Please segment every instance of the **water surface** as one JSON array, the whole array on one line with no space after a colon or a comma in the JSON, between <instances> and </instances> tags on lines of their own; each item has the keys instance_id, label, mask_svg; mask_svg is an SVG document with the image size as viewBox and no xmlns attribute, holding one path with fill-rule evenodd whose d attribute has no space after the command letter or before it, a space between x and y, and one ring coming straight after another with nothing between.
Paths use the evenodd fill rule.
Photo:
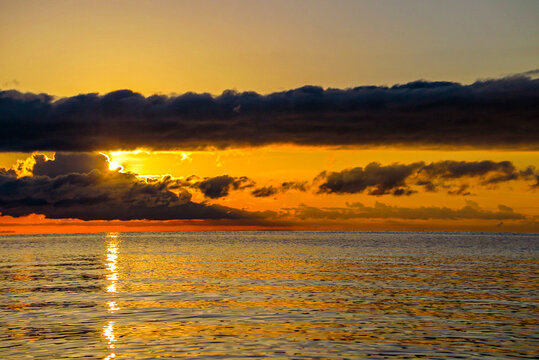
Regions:
<instances>
[{"instance_id":1,"label":"water surface","mask_svg":"<svg viewBox=\"0 0 539 360\"><path fill-rule=\"evenodd\" d=\"M189 357L203 359L261 358L282 359L440 358L536 358L539 354L539 322L537 308L539 296L539 236L526 234L353 232L193 232L187 233L124 233L26 236L0 236L0 358L5 359L145 359Z\"/></svg>"}]
</instances>

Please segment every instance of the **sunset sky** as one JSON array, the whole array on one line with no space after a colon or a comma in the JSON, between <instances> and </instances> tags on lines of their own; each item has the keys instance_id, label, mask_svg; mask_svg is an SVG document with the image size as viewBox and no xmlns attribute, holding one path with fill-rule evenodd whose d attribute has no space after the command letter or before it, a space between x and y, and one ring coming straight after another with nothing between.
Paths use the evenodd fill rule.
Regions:
<instances>
[{"instance_id":1,"label":"sunset sky","mask_svg":"<svg viewBox=\"0 0 539 360\"><path fill-rule=\"evenodd\" d=\"M249 230L387 230L539 232L539 5L538 1L338 1L93 1L0 1L0 234L128 231Z\"/></svg>"}]
</instances>

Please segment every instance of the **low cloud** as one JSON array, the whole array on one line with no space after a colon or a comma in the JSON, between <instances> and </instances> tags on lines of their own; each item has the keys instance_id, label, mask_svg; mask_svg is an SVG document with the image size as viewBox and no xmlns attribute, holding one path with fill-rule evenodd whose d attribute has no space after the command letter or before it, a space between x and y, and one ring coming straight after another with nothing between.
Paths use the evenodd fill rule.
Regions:
<instances>
[{"instance_id":1,"label":"low cloud","mask_svg":"<svg viewBox=\"0 0 539 360\"><path fill-rule=\"evenodd\" d=\"M519 179L519 174L512 162L506 161L495 162L488 160L483 161L470 162L466 161L441 161L422 166L420 172L429 179L434 179L438 178L445 179L456 179L466 177L475 177L483 179L483 184L492 184Z\"/></svg>"},{"instance_id":2,"label":"low cloud","mask_svg":"<svg viewBox=\"0 0 539 360\"><path fill-rule=\"evenodd\" d=\"M242 190L253 187L255 186L255 182L246 176L234 177L227 175L223 175L212 177L204 177L202 178L196 175L191 175L185 179L179 178L171 180L173 183L170 187L171 189L182 188L188 188L200 191L206 198L215 199L221 198L229 196L232 190Z\"/></svg>"},{"instance_id":3,"label":"low cloud","mask_svg":"<svg viewBox=\"0 0 539 360\"><path fill-rule=\"evenodd\" d=\"M144 148L155 149L189 149L255 146L279 143L290 143L302 145L342 145L375 146L398 145L428 147L448 146L453 147L539 149L539 80L531 78L535 71L517 76L477 82L467 85L451 82L418 81L390 87L382 86L363 86L347 89L326 89L310 86L264 95L253 92L237 92L228 90L219 95L187 93L179 96L154 95L146 97L130 90L121 90L102 95L92 93L57 99L47 94L22 93L14 90L0 91L0 151L89 151Z\"/></svg>"},{"instance_id":4,"label":"low cloud","mask_svg":"<svg viewBox=\"0 0 539 360\"><path fill-rule=\"evenodd\" d=\"M72 173L77 173L82 174L91 172L93 170L97 170L104 173L109 169L109 163L107 157L103 155L97 155L84 153L76 154L57 153L52 161L42 154L37 154L33 156L35 162L32 169L33 176L42 176L55 177L61 175Z\"/></svg>"},{"instance_id":5,"label":"low cloud","mask_svg":"<svg viewBox=\"0 0 539 360\"><path fill-rule=\"evenodd\" d=\"M269 197L292 190L296 190L304 192L308 190L310 184L306 181L301 182L291 181L284 182L277 186L272 185L255 188L256 182L247 176L233 177L228 175L224 175L213 177L200 178L195 175L193 175L184 180L176 179L174 187L179 187L195 189L199 190L205 197L212 199L216 199L229 196L231 191L239 191L254 188L251 192L254 197Z\"/></svg>"},{"instance_id":6,"label":"low cloud","mask_svg":"<svg viewBox=\"0 0 539 360\"><path fill-rule=\"evenodd\" d=\"M520 177L526 180L532 181L532 188L536 189L539 188L539 171L536 170L535 166L529 166L524 170L520 171Z\"/></svg>"},{"instance_id":7,"label":"low cloud","mask_svg":"<svg viewBox=\"0 0 539 360\"><path fill-rule=\"evenodd\" d=\"M376 162L370 163L364 168L358 167L335 172L321 172L314 181L318 184L318 193L354 194L366 192L370 195L384 195L391 194L395 196L410 195L417 192L418 187L428 192L435 192L441 189L452 195L469 195L470 181L474 181L483 186L493 186L505 182L516 180L533 181L532 187L536 187L539 182L539 174L534 167L529 167L524 170L518 170L511 161L494 162L489 160L472 162L464 161L440 161L427 164L423 162L417 162L409 164L392 164L384 166Z\"/></svg>"},{"instance_id":8,"label":"low cloud","mask_svg":"<svg viewBox=\"0 0 539 360\"><path fill-rule=\"evenodd\" d=\"M434 206L413 208L393 206L378 202L372 207L366 206L359 202L350 204L343 208L321 208L311 207L304 204L294 209L288 209L288 215L302 219L329 219L340 220L361 218L386 219L388 218L412 220L417 219L444 219L448 220L463 219L516 220L525 219L524 215L514 212L513 209L503 205L498 205L498 211L491 211L480 208L477 203L470 201L466 201L466 205L459 209L453 209L446 207L438 207Z\"/></svg>"},{"instance_id":9,"label":"low cloud","mask_svg":"<svg viewBox=\"0 0 539 360\"><path fill-rule=\"evenodd\" d=\"M134 174L108 170L108 164L101 155L79 154L56 154L55 160L46 160L40 155L34 155L35 163L33 170L35 175L18 177L14 170L0 170L0 213L16 217L33 214L43 214L50 219L75 218L83 220L124 220L141 219L156 220L189 219L256 219L260 215L222 206L191 202L191 194L185 189L177 186L177 182L169 176L158 179L141 179ZM93 163L97 168L90 169Z\"/></svg>"},{"instance_id":10,"label":"low cloud","mask_svg":"<svg viewBox=\"0 0 539 360\"><path fill-rule=\"evenodd\" d=\"M278 186L274 186L272 185L261 187L255 189L250 193L255 197L269 197L292 190L295 190L303 192L307 191L309 189L309 185L307 181L299 182L291 181L280 183L282 184Z\"/></svg>"},{"instance_id":11,"label":"low cloud","mask_svg":"<svg viewBox=\"0 0 539 360\"><path fill-rule=\"evenodd\" d=\"M219 176L205 179L205 180L195 183L194 186L198 188L206 197L214 199L228 196L231 190L242 190L254 186L254 182L248 178L244 176L240 177L233 177L226 175Z\"/></svg>"},{"instance_id":12,"label":"low cloud","mask_svg":"<svg viewBox=\"0 0 539 360\"><path fill-rule=\"evenodd\" d=\"M276 195L280 192L278 187L271 186L265 186L263 187L257 188L250 193L255 197L270 197Z\"/></svg>"},{"instance_id":13,"label":"low cloud","mask_svg":"<svg viewBox=\"0 0 539 360\"><path fill-rule=\"evenodd\" d=\"M404 188L406 179L423 166L425 163L419 162L406 165L396 164L385 166L375 162L368 164L365 168L359 167L331 173L323 172L316 178L324 180L319 186L318 192L323 193L335 193L339 194L352 193L361 193L368 189L368 194L373 195L383 195L391 193L395 195L402 195L410 191Z\"/></svg>"}]
</instances>

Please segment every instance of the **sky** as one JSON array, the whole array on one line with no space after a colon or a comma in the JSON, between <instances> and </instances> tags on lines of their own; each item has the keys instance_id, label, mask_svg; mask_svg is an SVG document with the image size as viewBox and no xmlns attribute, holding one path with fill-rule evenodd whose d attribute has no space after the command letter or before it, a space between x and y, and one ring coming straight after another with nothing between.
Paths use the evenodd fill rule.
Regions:
<instances>
[{"instance_id":1,"label":"sky","mask_svg":"<svg viewBox=\"0 0 539 360\"><path fill-rule=\"evenodd\" d=\"M539 79L539 3L535 1L311 1L0 1L0 234L123 231L241 230L397 230L539 232Z\"/></svg>"}]
</instances>

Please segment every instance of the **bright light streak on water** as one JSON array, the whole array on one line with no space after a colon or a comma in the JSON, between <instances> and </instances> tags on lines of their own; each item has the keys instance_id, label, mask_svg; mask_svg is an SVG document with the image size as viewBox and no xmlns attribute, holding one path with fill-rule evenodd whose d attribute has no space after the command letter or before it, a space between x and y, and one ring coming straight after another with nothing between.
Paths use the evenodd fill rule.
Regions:
<instances>
[{"instance_id":1,"label":"bright light streak on water","mask_svg":"<svg viewBox=\"0 0 539 360\"><path fill-rule=\"evenodd\" d=\"M114 301L109 301L108 303L107 301L108 308L108 312L112 313L119 310L119 308L116 302Z\"/></svg>"},{"instance_id":2,"label":"bright light streak on water","mask_svg":"<svg viewBox=\"0 0 539 360\"><path fill-rule=\"evenodd\" d=\"M109 321L106 326L103 327L103 336L107 339L108 343L108 347L112 352L103 359L105 360L109 360L116 357L114 351L115 346L116 338L114 334L114 321Z\"/></svg>"},{"instance_id":3,"label":"bright light streak on water","mask_svg":"<svg viewBox=\"0 0 539 360\"><path fill-rule=\"evenodd\" d=\"M379 358L473 358L482 359L537 358L539 346L539 319L537 310L539 295L539 236L523 234L316 232L209 232L205 233L100 234L29 236L0 236L0 359L59 359L64 358L143 359L191 357L201 359L224 358L338 359Z\"/></svg>"}]
</instances>

